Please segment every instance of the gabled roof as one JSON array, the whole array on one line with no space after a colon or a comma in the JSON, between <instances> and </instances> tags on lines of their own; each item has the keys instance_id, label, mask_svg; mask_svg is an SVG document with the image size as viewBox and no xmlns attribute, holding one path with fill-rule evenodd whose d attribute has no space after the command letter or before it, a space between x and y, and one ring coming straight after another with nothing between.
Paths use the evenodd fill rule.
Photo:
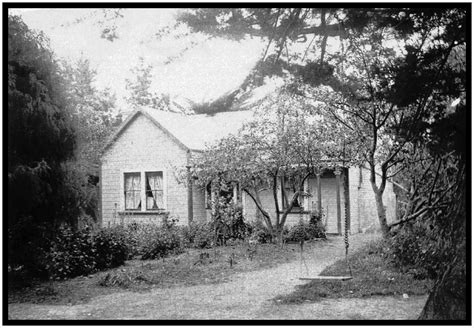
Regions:
<instances>
[{"instance_id":1,"label":"gabled roof","mask_svg":"<svg viewBox=\"0 0 474 328\"><path fill-rule=\"evenodd\" d=\"M244 123L250 121L253 116L253 111L248 110L242 111L223 112L212 115L203 114L193 115L187 115L179 113L166 112L144 107L136 110L131 113L105 146L103 151L107 150L137 116L143 115L149 119L159 128L169 135L173 139L182 147L187 150L195 150L199 151L203 150L209 145L231 134L237 133Z\"/></svg>"}]
</instances>

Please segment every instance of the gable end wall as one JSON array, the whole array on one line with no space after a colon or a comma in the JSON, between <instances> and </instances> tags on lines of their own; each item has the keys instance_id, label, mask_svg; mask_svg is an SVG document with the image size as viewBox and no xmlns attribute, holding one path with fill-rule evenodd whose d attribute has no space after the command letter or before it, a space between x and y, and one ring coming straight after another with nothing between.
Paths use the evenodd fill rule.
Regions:
<instances>
[{"instance_id":1,"label":"gable end wall","mask_svg":"<svg viewBox=\"0 0 474 328\"><path fill-rule=\"evenodd\" d=\"M102 226L117 223L119 215L115 215L115 203L118 211L124 211L123 178L123 172L143 171L152 169L165 171L165 203L171 216L179 219L179 224L184 225L188 223L187 210L187 187L176 179L176 168L184 168L186 164L186 150L180 146L166 133L160 129L156 125L143 115L138 115L134 119L106 151L102 159L102 179L101 183L102 215ZM200 207L199 201L204 198L199 196L197 189L193 196L196 209ZM201 214L199 210L195 212L195 218ZM136 215L133 220L141 220Z\"/></svg>"}]
</instances>

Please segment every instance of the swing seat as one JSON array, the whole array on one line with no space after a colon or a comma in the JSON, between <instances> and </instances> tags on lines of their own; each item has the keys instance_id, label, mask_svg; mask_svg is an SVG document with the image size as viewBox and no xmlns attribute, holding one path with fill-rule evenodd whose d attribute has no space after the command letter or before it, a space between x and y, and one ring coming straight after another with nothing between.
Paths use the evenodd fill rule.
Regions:
<instances>
[{"instance_id":1,"label":"swing seat","mask_svg":"<svg viewBox=\"0 0 474 328\"><path fill-rule=\"evenodd\" d=\"M303 280L336 280L345 281L353 279L353 277L351 276L318 276L316 277L301 277L298 279Z\"/></svg>"}]
</instances>

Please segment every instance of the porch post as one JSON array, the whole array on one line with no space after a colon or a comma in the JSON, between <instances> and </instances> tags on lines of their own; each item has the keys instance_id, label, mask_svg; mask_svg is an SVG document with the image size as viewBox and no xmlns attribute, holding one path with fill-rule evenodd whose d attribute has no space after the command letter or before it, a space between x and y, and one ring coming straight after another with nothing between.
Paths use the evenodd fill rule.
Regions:
<instances>
[{"instance_id":1,"label":"porch post","mask_svg":"<svg viewBox=\"0 0 474 328\"><path fill-rule=\"evenodd\" d=\"M188 150L187 157L187 163L186 167L187 171L187 195L188 215L188 224L190 224L193 220L193 180L191 172L190 158L191 154Z\"/></svg>"},{"instance_id":2,"label":"porch post","mask_svg":"<svg viewBox=\"0 0 474 328\"><path fill-rule=\"evenodd\" d=\"M322 217L322 207L321 184L321 174L319 171L317 174L316 172L317 182L317 206L320 217Z\"/></svg>"},{"instance_id":3,"label":"porch post","mask_svg":"<svg viewBox=\"0 0 474 328\"><path fill-rule=\"evenodd\" d=\"M336 199L337 219L337 229L339 236L342 232L341 211L340 186L340 180L341 170L338 166L334 171L336 178Z\"/></svg>"}]
</instances>

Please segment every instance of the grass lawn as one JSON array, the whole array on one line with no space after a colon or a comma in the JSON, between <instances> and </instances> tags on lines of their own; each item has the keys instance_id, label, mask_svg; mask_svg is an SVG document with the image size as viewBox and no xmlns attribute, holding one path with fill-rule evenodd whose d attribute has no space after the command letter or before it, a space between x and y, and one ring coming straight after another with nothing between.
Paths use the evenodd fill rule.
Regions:
<instances>
[{"instance_id":1,"label":"grass lawn","mask_svg":"<svg viewBox=\"0 0 474 328\"><path fill-rule=\"evenodd\" d=\"M418 280L414 279L412 274L407 273L403 273L397 268L390 264L388 260L384 258L383 254L384 248L381 241L374 241L349 256L349 261L353 275L353 279L345 281L333 280L315 280L303 285L298 286L296 291L288 295L279 295L274 300L280 304L285 303L299 303L311 301L318 301L328 298L355 298L368 297L376 295L423 295L428 293L431 287L433 282L427 279L423 280ZM321 276L347 276L349 272L345 259L338 261L321 272Z\"/></svg>"},{"instance_id":2,"label":"grass lawn","mask_svg":"<svg viewBox=\"0 0 474 328\"><path fill-rule=\"evenodd\" d=\"M184 253L157 260L130 260L120 267L100 272L87 276L82 276L62 281L55 281L36 283L29 287L18 290L9 288L8 293L8 303L23 302L53 304L77 304L87 302L91 297L129 290L146 292L154 287L186 286L200 284L210 284L226 281L234 273L261 269L292 261L299 252L299 246L295 244L285 244L283 250L279 245L267 244L256 245L255 253L250 253L248 244L241 243L233 246L226 246L209 249L187 249ZM313 248L326 241L316 241L307 244L307 247ZM232 256L232 267L229 261Z\"/></svg>"}]
</instances>

